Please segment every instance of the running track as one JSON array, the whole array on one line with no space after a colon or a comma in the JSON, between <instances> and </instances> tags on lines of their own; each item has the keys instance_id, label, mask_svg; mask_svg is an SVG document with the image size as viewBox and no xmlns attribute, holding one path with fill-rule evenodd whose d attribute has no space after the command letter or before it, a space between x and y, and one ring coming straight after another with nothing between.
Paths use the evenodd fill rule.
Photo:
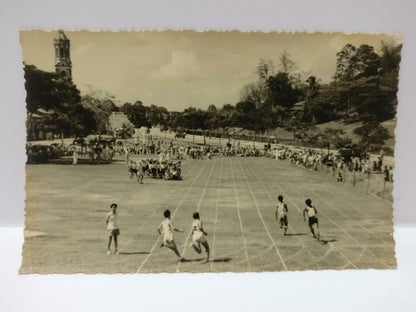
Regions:
<instances>
[{"instance_id":1,"label":"running track","mask_svg":"<svg viewBox=\"0 0 416 312\"><path fill-rule=\"evenodd\" d=\"M386 269L396 267L394 248L391 202L375 198L335 183L330 178L316 175L311 171L292 166L287 162L265 158L233 158L220 157L209 160L183 160L183 181L169 181L146 179L144 185L138 186L133 180L129 180L125 164L117 163L100 166L63 166L59 167L61 177L77 179L69 186L57 179L47 185L49 197L36 198L37 193L28 191L27 228L47 233L42 238L26 240L23 253L30 256L23 263L21 273L122 272L127 273L186 272L237 272L288 271L318 269L360 269L369 268ZM106 211L98 208L114 200L119 203L121 230L119 255L106 256L105 251L106 237L101 223ZM75 243L73 235L77 234L70 222L61 224L57 228L54 222L39 223L39 219L46 220L50 218L71 221L72 211L63 205L56 205L63 200L57 197L64 187L71 194L78 194L77 198L67 197L73 201L78 199L94 208L85 220L77 220L76 228L82 227L82 248ZM178 262L173 252L166 248L160 248L161 238L155 230L163 219L162 213L166 208L171 210L173 224L185 232L175 234L175 240L179 250L188 261ZM192 215L194 211L199 211L206 230L209 234L207 238L211 249L211 262L203 264L204 254L199 255L190 247ZM311 198L318 211L321 241L314 240L302 216L305 198ZM281 193L289 209L289 236L283 237L274 216L277 197ZM47 181L54 168L49 165L28 167L28 189L40 181L35 178L42 174L42 181ZM43 208L36 214L32 213L35 208L35 198Z\"/></svg>"}]
</instances>

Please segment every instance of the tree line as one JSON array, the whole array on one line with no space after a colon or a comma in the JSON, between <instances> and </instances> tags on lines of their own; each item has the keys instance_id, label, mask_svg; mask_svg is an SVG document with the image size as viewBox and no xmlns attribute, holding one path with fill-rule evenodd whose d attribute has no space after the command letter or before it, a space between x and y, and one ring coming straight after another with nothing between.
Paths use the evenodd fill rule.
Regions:
<instances>
[{"instance_id":1,"label":"tree line","mask_svg":"<svg viewBox=\"0 0 416 312\"><path fill-rule=\"evenodd\" d=\"M314 125L336 120L347 122L364 122L363 126L356 130L356 134L362 137L376 135L381 132L380 122L393 118L396 114L399 66L401 57L401 45L389 44L382 42L380 55L376 53L374 47L364 44L357 47L350 44L345 45L337 54L336 71L330 83L321 83L319 77L299 72L286 50L281 54L276 65L272 60L260 60L256 69L257 80L242 87L239 101L235 104L225 104L219 107L212 103L206 110L194 107L190 107L181 112L169 111L164 107L154 105L146 106L140 101L116 106L112 97L101 99L88 95L81 98L79 91L74 85L60 81L56 74L43 72L30 65L25 65L25 71L28 113L35 112L40 108L54 112L54 117L47 122L47 126L54 131L62 132L66 135L84 135L90 133L108 133L108 116L114 111L123 111L135 127L146 127L159 126L163 129L180 130L189 129L214 130L238 127L262 134L267 133L278 127L282 127L295 133L299 136ZM385 140L388 134L382 132ZM363 145L372 144L362 141Z\"/></svg>"}]
</instances>

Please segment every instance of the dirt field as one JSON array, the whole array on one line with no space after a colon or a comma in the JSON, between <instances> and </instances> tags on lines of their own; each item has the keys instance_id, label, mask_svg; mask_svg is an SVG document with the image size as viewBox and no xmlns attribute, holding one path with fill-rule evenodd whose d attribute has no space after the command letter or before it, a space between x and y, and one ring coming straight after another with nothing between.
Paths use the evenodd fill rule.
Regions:
<instances>
[{"instance_id":1,"label":"dirt field","mask_svg":"<svg viewBox=\"0 0 416 312\"><path fill-rule=\"evenodd\" d=\"M131 273L170 272L236 272L287 271L317 269L356 269L371 268L384 269L397 267L394 252L392 213L392 203L357 191L350 187L334 183L330 175L317 175L311 171L292 166L288 163L266 158L220 158L209 160L183 160L183 181L171 181L145 179L145 185L139 185L134 179L130 180L126 164L121 162L104 165L28 165L26 169L27 175L26 230L21 273ZM186 261L179 263L173 252L166 248L160 248L161 240L156 230L163 218L162 214L165 209L171 209L174 226L184 229L184 233L175 233L175 240ZM203 264L203 255L198 255L190 246L190 231L193 211L200 211L211 249L212 259L209 263ZM104 219L112 202L117 202L120 219L119 255L106 255L107 233ZM318 211L321 241L314 240L302 216L305 198L311 198ZM278 194L283 195L289 209L289 236L283 237L274 215Z\"/></svg>"}]
</instances>

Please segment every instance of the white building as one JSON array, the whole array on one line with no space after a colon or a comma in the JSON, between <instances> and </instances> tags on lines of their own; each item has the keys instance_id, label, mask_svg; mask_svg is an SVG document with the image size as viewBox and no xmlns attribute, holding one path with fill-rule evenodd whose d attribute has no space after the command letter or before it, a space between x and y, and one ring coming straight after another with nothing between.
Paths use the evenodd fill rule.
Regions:
<instances>
[{"instance_id":1,"label":"white building","mask_svg":"<svg viewBox=\"0 0 416 312\"><path fill-rule=\"evenodd\" d=\"M130 121L126 115L122 112L113 112L109 117L109 124L112 132L115 133L117 129L122 129L123 127L130 128L134 128L134 126Z\"/></svg>"}]
</instances>

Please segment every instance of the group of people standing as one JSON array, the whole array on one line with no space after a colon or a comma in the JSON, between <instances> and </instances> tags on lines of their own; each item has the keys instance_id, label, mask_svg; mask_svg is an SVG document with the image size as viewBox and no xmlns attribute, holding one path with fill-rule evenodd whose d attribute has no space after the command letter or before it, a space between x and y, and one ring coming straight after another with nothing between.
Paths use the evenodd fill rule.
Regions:
<instances>
[{"instance_id":1,"label":"group of people standing","mask_svg":"<svg viewBox=\"0 0 416 312\"><path fill-rule=\"evenodd\" d=\"M136 175L139 184L142 184L145 177L156 178L168 180L178 180L182 179L181 173L182 173L181 165L181 161L174 162L160 161L156 159L143 159L141 160L130 160L128 163L128 171L130 174L130 180Z\"/></svg>"}]
</instances>

